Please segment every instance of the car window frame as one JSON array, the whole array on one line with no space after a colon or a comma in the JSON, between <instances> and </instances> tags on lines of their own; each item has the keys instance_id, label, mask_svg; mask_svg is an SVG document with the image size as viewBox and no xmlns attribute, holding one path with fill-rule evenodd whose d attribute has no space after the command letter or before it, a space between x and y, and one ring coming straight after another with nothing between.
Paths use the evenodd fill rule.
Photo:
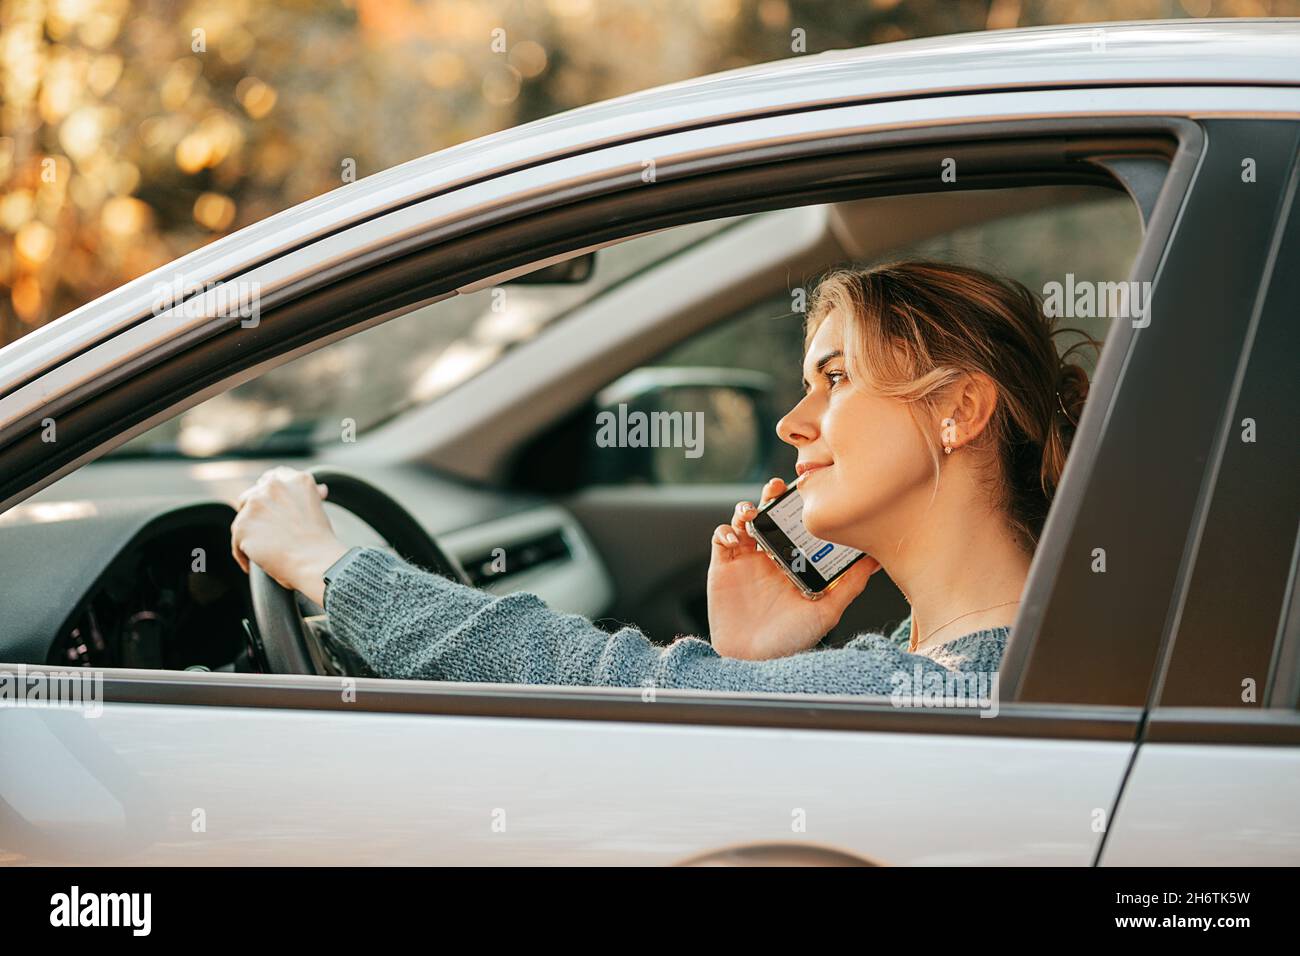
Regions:
<instances>
[{"instance_id":1,"label":"car window frame","mask_svg":"<svg viewBox=\"0 0 1300 956\"><path fill-rule=\"evenodd\" d=\"M1163 254L1176 210L1180 207L1188 187L1195 154L1200 149L1200 126L1183 118L1158 115L1115 118L1083 115L1066 119L1038 120L1009 120L930 127L908 131L858 135L850 144L816 143L827 153L836 153L835 146L851 148L850 157L860 161L863 156L876 156L876 150L902 144L932 151L952 148L955 142L977 143L984 148L990 133L1006 139L996 145L1004 149L1016 148L1018 157L1023 156L1024 142L1017 137L1062 137L1052 148L1075 149L1085 140L1091 149L1099 137L1153 136L1176 142L1185 162L1171 164L1169 177L1138 256L1152 268ZM838 706L829 702L824 705L840 713L857 714L875 724L883 720L897 730L920 732L923 727L933 727L936 732L1013 733L1035 736L1077 736L1131 739L1142 707L1077 705L1035 702L1017 703L1014 698L1009 706L1023 717L1003 726L1020 728L1011 732L984 725L997 722L969 721L968 715L947 714L907 715L905 724L897 724L898 710L875 702L854 700ZM373 301L374 294L385 287L370 274L322 314L321 301L312 296L286 303L280 308L292 310L294 321L275 323L283 335L274 341L275 354L246 365L241 374L249 375L290 355L310 350L364 326L376 323L402 310L393 297ZM296 706L282 696L288 694L307 706L322 706L321 692L331 699L338 696L332 680L324 679L330 687L312 686L318 678L285 681L284 675L164 675L129 675L118 672L105 681L122 700L174 700L189 686L200 699L212 697L204 691L221 688L217 696L234 703L228 692L241 688L234 696L247 703L246 691L262 700L259 706ZM823 699L812 695L789 695L794 699L782 702L753 702L754 695L738 695L739 701L726 698L728 707L718 707L716 699L724 696L711 692L679 692L688 695L678 706L691 713L689 719L707 722L761 722L760 712L781 714L778 720L789 721L801 709L812 707L821 713ZM572 701L572 695L557 695L553 689L543 691L522 685L506 685L508 692L503 695L500 689L453 692L424 685L398 688L392 681L383 681L389 692L381 694L379 686L366 688L378 698L392 698L395 693L405 701L412 696L441 700L445 706L450 698L507 701L506 712L519 713L510 702L525 697L538 700ZM439 293L437 283L427 277L427 269L415 270L409 259L390 265L403 285L403 295L423 304ZM491 273L483 264L482 249L498 246L497 230L487 229L468 238L461 260L478 260L477 271ZM725 207L707 209L710 217L752 209L775 208L770 199L756 205L753 199L740 203L733 201ZM531 254L538 258L551 255L576 242L572 238L540 247L530 242ZM697 207L685 212L680 208L658 223L660 227L675 215L688 222L701 217L701 208ZM172 402L136 428L143 430L161 416L173 414L184 399ZM183 358L201 368L209 350L200 346ZM655 716L633 704L632 709L642 714L625 719L666 719L666 711L655 707ZM370 298L363 319L347 309L364 298ZM1038 635L1018 628L1023 646L1032 646ZM249 678L274 677L265 687L247 686ZM185 392L191 397L216 390L216 386ZM747 715L724 714L734 703ZM700 693L712 702L685 702ZM220 384L226 388L237 373L229 372ZM1082 473L1073 480L1081 489L1088 476ZM140 375L145 382L155 377L155 369ZM472 271L459 273L462 283L469 281ZM75 467L93 454L87 452L71 466ZM1111 354L1123 356L1124 348L1110 348ZM521 264L521 256L509 261L510 268ZM628 695L613 693L623 706ZM102 408L99 402L90 402L87 409ZM888 184L895 191L902 191L898 182ZM1061 494L1070 490L1068 475ZM784 195L779 202L789 204L792 197ZM516 231L516 241L520 232L515 225L503 228ZM758 709L749 714L747 700ZM424 280L424 284L410 281L415 275ZM851 729L866 729L850 720ZM646 220L640 219L637 228L643 231ZM504 263L498 258L492 268L498 268ZM336 286L325 294L339 294ZM765 707L775 707L776 711L761 711ZM825 194L819 192L817 199L824 200ZM589 245L590 233L583 237ZM392 273L384 277L392 282Z\"/></svg>"}]
</instances>

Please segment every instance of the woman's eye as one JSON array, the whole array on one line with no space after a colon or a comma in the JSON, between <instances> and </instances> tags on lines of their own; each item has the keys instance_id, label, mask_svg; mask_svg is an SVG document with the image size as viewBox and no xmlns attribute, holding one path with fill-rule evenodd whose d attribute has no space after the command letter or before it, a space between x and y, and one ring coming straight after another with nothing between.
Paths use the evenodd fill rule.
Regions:
<instances>
[{"instance_id":1,"label":"woman's eye","mask_svg":"<svg viewBox=\"0 0 1300 956\"><path fill-rule=\"evenodd\" d=\"M847 377L843 371L828 371L824 373L827 380L829 388L833 388Z\"/></svg>"}]
</instances>

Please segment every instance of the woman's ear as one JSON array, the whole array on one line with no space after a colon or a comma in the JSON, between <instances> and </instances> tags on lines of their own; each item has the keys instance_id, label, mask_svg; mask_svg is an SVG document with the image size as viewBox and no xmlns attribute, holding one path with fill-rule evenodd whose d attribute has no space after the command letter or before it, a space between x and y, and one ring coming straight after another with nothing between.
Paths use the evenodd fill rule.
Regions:
<instances>
[{"instance_id":1,"label":"woman's ear","mask_svg":"<svg viewBox=\"0 0 1300 956\"><path fill-rule=\"evenodd\" d=\"M980 372L966 373L951 386L950 397L943 407L949 410L940 423L940 439L945 448L957 449L974 441L985 431L991 419L997 403L997 391L994 382L987 374Z\"/></svg>"}]
</instances>

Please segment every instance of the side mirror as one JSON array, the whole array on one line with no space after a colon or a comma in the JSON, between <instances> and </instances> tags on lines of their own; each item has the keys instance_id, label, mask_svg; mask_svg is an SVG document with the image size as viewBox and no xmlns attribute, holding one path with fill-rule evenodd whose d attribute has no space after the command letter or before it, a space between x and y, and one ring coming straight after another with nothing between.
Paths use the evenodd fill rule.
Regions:
<instances>
[{"instance_id":1,"label":"side mirror","mask_svg":"<svg viewBox=\"0 0 1300 956\"><path fill-rule=\"evenodd\" d=\"M760 479L775 440L775 423L770 409L773 386L771 376L758 371L717 367L648 367L628 373L598 393L590 478L593 483L618 484L638 483L681 484L748 482Z\"/></svg>"}]
</instances>

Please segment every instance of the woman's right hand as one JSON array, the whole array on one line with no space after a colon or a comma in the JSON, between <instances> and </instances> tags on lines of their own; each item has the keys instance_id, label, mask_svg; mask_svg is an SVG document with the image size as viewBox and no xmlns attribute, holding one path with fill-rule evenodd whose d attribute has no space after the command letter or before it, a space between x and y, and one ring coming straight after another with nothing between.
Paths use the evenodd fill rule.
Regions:
<instances>
[{"instance_id":1,"label":"woman's right hand","mask_svg":"<svg viewBox=\"0 0 1300 956\"><path fill-rule=\"evenodd\" d=\"M760 548L745 526L759 510L751 502L743 501L737 504L730 524L719 525L714 532L707 586L710 638L715 651L724 656L751 659L764 659L788 656L813 647L836 624L849 604L860 594L880 564L869 555L857 561L831 590L817 600L807 599L779 567ZM783 493L787 487L781 478L773 478L764 486L759 506Z\"/></svg>"}]
</instances>

